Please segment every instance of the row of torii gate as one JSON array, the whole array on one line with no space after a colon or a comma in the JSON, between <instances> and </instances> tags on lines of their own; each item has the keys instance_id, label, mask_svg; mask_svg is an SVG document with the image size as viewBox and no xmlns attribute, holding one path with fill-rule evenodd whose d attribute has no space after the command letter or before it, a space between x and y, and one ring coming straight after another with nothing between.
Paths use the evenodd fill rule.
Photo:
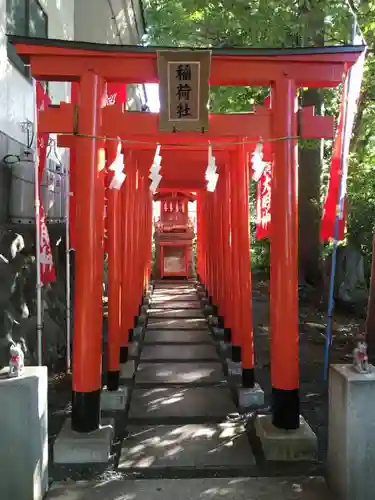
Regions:
<instances>
[{"instance_id":1,"label":"row of torii gate","mask_svg":"<svg viewBox=\"0 0 375 500\"><path fill-rule=\"evenodd\" d=\"M72 173L76 207L76 262L74 315L72 429L85 434L100 426L100 396L102 384L102 293L105 173L117 150L117 138L123 141L127 178L120 191L110 190L108 195L109 321L108 345L109 349L108 388L116 391L119 385L120 365L127 362L129 336L151 273L152 196L148 176L157 142L161 144L163 159L160 192L197 192L198 275L223 319L231 340L233 361L242 361L242 385L250 389L255 384L251 289L251 275L248 196L249 190L249 141L273 140L271 271L271 369L273 425L283 429L299 428L298 232L297 139L333 138L334 126L332 117L314 116L312 108L297 109L297 89L303 87L337 87L364 48L351 46L302 49L258 50L212 50L210 85L271 86L272 108L255 107L254 113L211 115L207 134L159 132L157 114L124 112L120 106L102 107L106 82L120 82L129 84L158 83L156 48L112 46L63 41L10 37L18 53L30 66L33 77L38 80L79 82L79 105L64 103L50 107L39 114L39 126L42 132L59 134L59 145L75 149L77 171ZM219 169L219 179L215 192L206 192L205 174L209 141L211 142Z\"/></svg>"}]
</instances>

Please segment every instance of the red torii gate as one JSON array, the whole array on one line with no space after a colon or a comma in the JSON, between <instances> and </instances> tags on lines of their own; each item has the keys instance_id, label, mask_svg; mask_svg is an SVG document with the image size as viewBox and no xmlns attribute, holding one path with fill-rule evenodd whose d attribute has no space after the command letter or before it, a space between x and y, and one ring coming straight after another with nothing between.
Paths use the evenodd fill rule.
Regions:
<instances>
[{"instance_id":1,"label":"red torii gate","mask_svg":"<svg viewBox=\"0 0 375 500\"><path fill-rule=\"evenodd\" d=\"M158 141L163 149L164 189L198 191L198 269L200 277L232 332L233 358L242 360L244 387L254 387L254 358L252 337L250 256L248 224L248 196L249 176L245 143L248 136L274 140L274 158L272 194L271 290L271 364L273 424L283 429L296 429L299 425L298 279L297 250L298 215L296 138L333 138L333 120L328 117L314 117L311 108L297 114L296 95L298 87L337 87L365 47L352 46L299 49L212 49L210 85L272 86L272 111L257 109L254 114L211 116L208 134L168 134L159 132L156 115L123 113L116 107L101 109L105 82L139 83L158 83L156 48L126 47L14 37L10 37L19 55L30 65L33 76L41 81L74 81L80 84L80 101L78 106L62 103L41 113L40 126L43 131L74 136L79 178L76 183L77 225L72 428L83 433L98 428L100 417L101 361L101 272L103 260L103 236L104 160L100 153L104 146L104 138L120 137L125 143L128 178L110 213L113 263L122 259L114 240L123 223L122 237L126 243L121 252L126 252L119 289L132 276L138 286L134 300L121 298L116 311L123 311L114 322L111 344L112 390L118 386L118 366L121 359L120 345L127 346L128 329L150 269L150 248L146 242L151 226L151 199L148 189L147 171L150 165L139 150L154 149ZM206 193L201 178L209 140L215 143L215 155L222 151L226 158L221 166L219 182L215 193ZM193 172L187 183L181 175L172 176L173 172ZM172 156L178 154L169 164L166 158L170 150ZM66 137L60 140L61 145L71 145ZM121 221L116 218L122 199ZM192 149L197 156L193 163L190 157Z\"/></svg>"}]
</instances>

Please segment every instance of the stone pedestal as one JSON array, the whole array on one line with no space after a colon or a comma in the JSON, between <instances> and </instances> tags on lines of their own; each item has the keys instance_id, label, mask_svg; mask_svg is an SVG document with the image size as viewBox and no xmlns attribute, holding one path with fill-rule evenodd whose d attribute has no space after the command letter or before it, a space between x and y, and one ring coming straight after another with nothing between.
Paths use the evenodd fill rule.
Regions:
<instances>
[{"instance_id":1,"label":"stone pedestal","mask_svg":"<svg viewBox=\"0 0 375 500\"><path fill-rule=\"evenodd\" d=\"M125 410L127 405L128 397L128 393L129 389L127 387L121 386L115 391L109 391L105 386L103 389L101 395L101 411L118 411Z\"/></svg>"},{"instance_id":2,"label":"stone pedestal","mask_svg":"<svg viewBox=\"0 0 375 500\"><path fill-rule=\"evenodd\" d=\"M71 420L67 418L58 436L55 441L54 448L54 463L61 464L84 464L107 463L110 458L112 442L114 431L113 419L103 419L102 424L99 429L89 433L79 433L72 430L71 425Z\"/></svg>"},{"instance_id":3,"label":"stone pedestal","mask_svg":"<svg viewBox=\"0 0 375 500\"><path fill-rule=\"evenodd\" d=\"M317 460L318 445L316 435L301 415L300 418L300 427L296 430L285 430L276 428L272 423L272 415L258 415L255 421L255 427L256 433L261 442L264 455L267 461L313 461Z\"/></svg>"},{"instance_id":4,"label":"stone pedestal","mask_svg":"<svg viewBox=\"0 0 375 500\"><path fill-rule=\"evenodd\" d=\"M47 398L48 378L46 367L26 367L23 376L16 378L0 378L0 499L35 500L42 500L48 489L48 410Z\"/></svg>"},{"instance_id":5,"label":"stone pedestal","mask_svg":"<svg viewBox=\"0 0 375 500\"><path fill-rule=\"evenodd\" d=\"M236 362L232 361L229 357L228 359L227 357L226 362L228 370L228 376L231 377L237 377L241 376L242 372L242 363L240 362Z\"/></svg>"},{"instance_id":6,"label":"stone pedestal","mask_svg":"<svg viewBox=\"0 0 375 500\"><path fill-rule=\"evenodd\" d=\"M123 382L129 382L133 379L135 372L136 369L134 360L130 360L126 363L121 363L120 366L120 380Z\"/></svg>"},{"instance_id":7,"label":"stone pedestal","mask_svg":"<svg viewBox=\"0 0 375 500\"><path fill-rule=\"evenodd\" d=\"M367 500L375 496L375 476L374 472L375 454L374 442L375 438L375 368L372 366L372 374L358 374L350 365L341 365L332 365L330 369L329 386L329 415L327 464L328 468L328 480L333 491L341 500Z\"/></svg>"},{"instance_id":8,"label":"stone pedestal","mask_svg":"<svg viewBox=\"0 0 375 500\"><path fill-rule=\"evenodd\" d=\"M140 348L139 343L136 341L134 341L129 344L129 350L128 352L129 358L133 359L138 357Z\"/></svg>"},{"instance_id":9,"label":"stone pedestal","mask_svg":"<svg viewBox=\"0 0 375 500\"><path fill-rule=\"evenodd\" d=\"M238 390L238 405L241 410L248 410L261 407L264 405L264 392L259 384L255 383L254 387L252 388L238 387L237 392Z\"/></svg>"}]
</instances>

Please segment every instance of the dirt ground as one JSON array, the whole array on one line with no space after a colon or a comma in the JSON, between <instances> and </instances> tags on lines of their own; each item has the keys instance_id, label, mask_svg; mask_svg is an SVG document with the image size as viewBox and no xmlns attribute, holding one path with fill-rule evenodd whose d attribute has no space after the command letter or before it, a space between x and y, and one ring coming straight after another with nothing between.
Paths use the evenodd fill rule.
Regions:
<instances>
[{"instance_id":1,"label":"dirt ground","mask_svg":"<svg viewBox=\"0 0 375 500\"><path fill-rule=\"evenodd\" d=\"M300 303L300 328L301 412L318 436L319 446L319 457L324 462L327 446L327 384L323 379L323 367L324 335L326 323L326 313L308 304ZM270 403L271 384L270 380L269 345L269 309L268 286L267 282L258 281L253 288L253 315L255 338L256 360L256 377L265 392L266 403ZM49 439L52 444L71 408L70 400L71 394L71 379L62 372L51 374L49 385ZM356 335L362 331L364 326L364 320L335 313L334 317L333 340L333 346L331 350L331 363L340 363L351 362Z\"/></svg>"}]
</instances>

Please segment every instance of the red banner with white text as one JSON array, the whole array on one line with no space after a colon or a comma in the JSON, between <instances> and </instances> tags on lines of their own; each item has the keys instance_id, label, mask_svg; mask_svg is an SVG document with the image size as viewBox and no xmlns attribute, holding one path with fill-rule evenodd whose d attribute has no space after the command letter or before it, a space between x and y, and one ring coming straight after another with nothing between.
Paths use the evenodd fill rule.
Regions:
<instances>
[{"instance_id":1,"label":"red banner with white text","mask_svg":"<svg viewBox=\"0 0 375 500\"><path fill-rule=\"evenodd\" d=\"M39 162L38 168L39 172L39 187L39 199L40 203L39 208L39 221L40 241L39 254L40 252L41 282L44 285L56 281L56 277L55 268L53 262L52 250L46 221L46 217L42 203L40 187L45 168L47 156L47 150L49 138L49 134L42 134L38 132L37 142ZM49 97L40 82L37 82L36 87L36 103L38 113L46 108L51 102Z\"/></svg>"},{"instance_id":2,"label":"red banner with white text","mask_svg":"<svg viewBox=\"0 0 375 500\"><path fill-rule=\"evenodd\" d=\"M254 154L258 154L258 160L255 165L253 162L253 178L257 181L256 192L256 237L258 240L270 238L271 234L271 196L272 174L273 153L271 142L260 142L254 149L253 158ZM264 102L264 106L271 108L271 96L268 96ZM259 153L255 153L257 149Z\"/></svg>"},{"instance_id":3,"label":"red banner with white text","mask_svg":"<svg viewBox=\"0 0 375 500\"><path fill-rule=\"evenodd\" d=\"M328 241L332 239L339 241L344 239L345 233L347 206L346 192L347 184L349 153L350 142L359 100L364 67L365 55L365 51L350 70L348 74L343 88L340 106L340 113L338 127L334 142L331 163L329 185L327 195L324 203L320 234L322 241Z\"/></svg>"}]
</instances>

